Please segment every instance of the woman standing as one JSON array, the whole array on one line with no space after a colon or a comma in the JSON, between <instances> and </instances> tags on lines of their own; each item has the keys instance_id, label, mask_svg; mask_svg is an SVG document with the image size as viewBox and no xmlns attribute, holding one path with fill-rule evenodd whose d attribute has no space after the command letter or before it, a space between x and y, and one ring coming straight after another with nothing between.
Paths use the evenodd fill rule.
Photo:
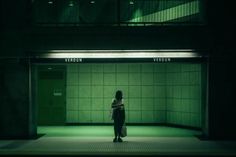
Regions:
<instances>
[{"instance_id":1,"label":"woman standing","mask_svg":"<svg viewBox=\"0 0 236 157\"><path fill-rule=\"evenodd\" d=\"M123 140L121 138L121 130L125 120L125 112L123 100L122 92L123 91L119 90L117 92L116 90L115 98L113 99L111 107L112 107L113 111L114 128L115 139L114 137L113 142L123 142Z\"/></svg>"}]
</instances>

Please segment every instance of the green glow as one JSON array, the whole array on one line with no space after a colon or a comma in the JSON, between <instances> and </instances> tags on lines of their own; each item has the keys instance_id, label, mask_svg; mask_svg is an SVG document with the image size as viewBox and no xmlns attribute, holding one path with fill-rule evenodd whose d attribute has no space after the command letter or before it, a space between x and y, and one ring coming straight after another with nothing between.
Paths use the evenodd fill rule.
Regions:
<instances>
[{"instance_id":1,"label":"green glow","mask_svg":"<svg viewBox=\"0 0 236 157\"><path fill-rule=\"evenodd\" d=\"M67 23L75 23L79 22L79 9L78 5L74 2L72 1L68 1L70 2L62 3L63 4L59 9L60 11L58 13L58 22Z\"/></svg>"},{"instance_id":2,"label":"green glow","mask_svg":"<svg viewBox=\"0 0 236 157\"><path fill-rule=\"evenodd\" d=\"M142 17L142 10L141 9L137 9L134 14L133 17L133 19L129 22L143 22L141 21L143 20L138 17Z\"/></svg>"},{"instance_id":3,"label":"green glow","mask_svg":"<svg viewBox=\"0 0 236 157\"><path fill-rule=\"evenodd\" d=\"M111 137L114 137L113 126L49 126L51 127L45 126L39 126L37 130L38 132L36 133L41 134L47 134L44 136L51 137L56 137L60 136L67 137ZM191 137L193 136L201 133L200 131L196 131L192 130L184 129L170 127L160 126L127 126L128 132L128 137Z\"/></svg>"},{"instance_id":4,"label":"green glow","mask_svg":"<svg viewBox=\"0 0 236 157\"><path fill-rule=\"evenodd\" d=\"M93 64L77 64L67 65L67 123L112 123L109 114L111 101L114 96L115 91L119 89L123 91L124 95L126 110L126 121L129 123L169 123L190 126L201 127L200 119L201 115L201 111L200 107L201 103L201 86L200 82L201 74L201 64L167 63L135 63L97 64Z\"/></svg>"},{"instance_id":5,"label":"green glow","mask_svg":"<svg viewBox=\"0 0 236 157\"><path fill-rule=\"evenodd\" d=\"M142 16L133 16L136 17L128 21L129 22L165 22L180 18L192 15L197 14L200 12L199 8L199 3L198 1L195 1L187 3L181 5L160 11L148 15Z\"/></svg>"},{"instance_id":6,"label":"green glow","mask_svg":"<svg viewBox=\"0 0 236 157\"><path fill-rule=\"evenodd\" d=\"M73 13L73 9L72 11L71 7L65 7L61 14L59 18L59 21L66 22L73 22L74 19L73 18L72 20L70 15Z\"/></svg>"}]
</instances>

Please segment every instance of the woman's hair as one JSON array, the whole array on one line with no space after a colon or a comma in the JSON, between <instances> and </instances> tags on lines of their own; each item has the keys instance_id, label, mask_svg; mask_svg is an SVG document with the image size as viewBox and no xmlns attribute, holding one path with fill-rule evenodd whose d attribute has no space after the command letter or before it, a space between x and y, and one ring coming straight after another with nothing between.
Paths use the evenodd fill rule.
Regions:
<instances>
[{"instance_id":1,"label":"woman's hair","mask_svg":"<svg viewBox=\"0 0 236 157\"><path fill-rule=\"evenodd\" d=\"M116 91L115 99L116 97L117 100L121 100L123 97L122 96L122 92L123 91L120 90Z\"/></svg>"}]
</instances>

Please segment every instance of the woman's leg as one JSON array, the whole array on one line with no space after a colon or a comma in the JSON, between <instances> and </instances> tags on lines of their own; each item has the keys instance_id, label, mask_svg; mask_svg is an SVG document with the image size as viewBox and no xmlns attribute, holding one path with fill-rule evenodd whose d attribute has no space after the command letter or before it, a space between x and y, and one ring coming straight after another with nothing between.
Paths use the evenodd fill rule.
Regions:
<instances>
[{"instance_id":1,"label":"woman's leg","mask_svg":"<svg viewBox=\"0 0 236 157\"><path fill-rule=\"evenodd\" d=\"M115 118L114 121L114 133L116 138L118 135L118 131L119 129L118 128L119 124L117 123L119 123L117 118Z\"/></svg>"},{"instance_id":2,"label":"woman's leg","mask_svg":"<svg viewBox=\"0 0 236 157\"><path fill-rule=\"evenodd\" d=\"M121 117L121 119L119 119L118 133L118 142L123 142L122 138L121 140L121 135L122 127L124 123L124 121Z\"/></svg>"},{"instance_id":3,"label":"woman's leg","mask_svg":"<svg viewBox=\"0 0 236 157\"><path fill-rule=\"evenodd\" d=\"M120 110L119 116L119 120L118 124L119 122L118 126L119 124L118 129L118 135L120 138L121 134L122 127L124 123L124 113L121 111Z\"/></svg>"}]
</instances>

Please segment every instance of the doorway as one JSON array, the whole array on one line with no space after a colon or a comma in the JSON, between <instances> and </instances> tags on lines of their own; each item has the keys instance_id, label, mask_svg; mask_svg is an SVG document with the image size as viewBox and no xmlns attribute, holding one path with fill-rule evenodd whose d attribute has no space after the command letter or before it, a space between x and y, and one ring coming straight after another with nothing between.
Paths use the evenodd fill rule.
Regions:
<instances>
[{"instance_id":1,"label":"doorway","mask_svg":"<svg viewBox=\"0 0 236 157\"><path fill-rule=\"evenodd\" d=\"M36 93L35 99L36 97L37 111L37 121L38 125L65 125L66 121L66 115L65 117L66 109L66 85L65 66L61 65L34 65L35 74L36 76L36 90L35 95Z\"/></svg>"}]
</instances>

